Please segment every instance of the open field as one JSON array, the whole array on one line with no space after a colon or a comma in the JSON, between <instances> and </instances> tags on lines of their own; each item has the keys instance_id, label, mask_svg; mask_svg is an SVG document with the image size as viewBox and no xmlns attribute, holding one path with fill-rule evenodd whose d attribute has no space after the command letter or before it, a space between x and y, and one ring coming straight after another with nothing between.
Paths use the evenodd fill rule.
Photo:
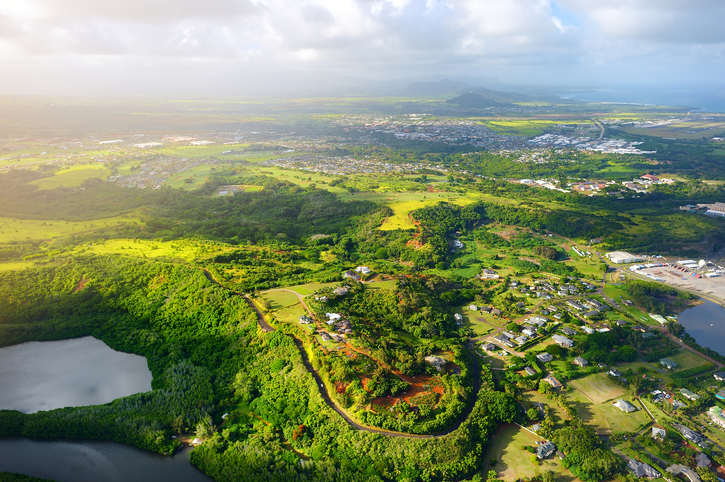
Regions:
<instances>
[{"instance_id":1,"label":"open field","mask_svg":"<svg viewBox=\"0 0 725 482\"><path fill-rule=\"evenodd\" d=\"M80 186L86 180L91 178L106 179L112 172L102 165L79 165L63 169L57 172L52 176L44 178L31 182L30 185L34 185L43 190L53 189L59 187L71 187Z\"/></svg>"},{"instance_id":2,"label":"open field","mask_svg":"<svg viewBox=\"0 0 725 482\"><path fill-rule=\"evenodd\" d=\"M528 119L498 119L496 120L487 120L482 122L488 127L498 134L509 135L514 135L530 137L541 135L548 130L556 128L556 126L561 124L575 126L578 124L587 124L596 129L596 125L593 122L586 120L575 121L568 123L562 120ZM585 136L589 132L586 130L573 131L571 132L576 132L578 136ZM600 129L597 128L597 134Z\"/></svg>"},{"instance_id":3,"label":"open field","mask_svg":"<svg viewBox=\"0 0 725 482\"><path fill-rule=\"evenodd\" d=\"M310 283L299 285L284 287L282 288L294 291L302 296L306 296L311 294L320 289L326 287L332 287L336 286L340 284L339 282L330 282L326 283Z\"/></svg>"},{"instance_id":4,"label":"open field","mask_svg":"<svg viewBox=\"0 0 725 482\"><path fill-rule=\"evenodd\" d=\"M553 471L557 481L566 482L578 482L578 479L561 466L561 460L555 456L545 459L541 465L530 462L531 453L521 448L522 446L534 445L536 441L542 441L542 438L516 425L510 424L502 424L493 437L491 444L486 453L486 462L482 473L486 474L490 470L495 470L498 479L509 481L540 476L545 471ZM490 462L493 458L498 462L491 468Z\"/></svg>"},{"instance_id":5,"label":"open field","mask_svg":"<svg viewBox=\"0 0 725 482\"><path fill-rule=\"evenodd\" d=\"M275 318L281 321L293 323L297 321L300 316L307 313L295 294L287 291L270 291L262 293L262 296L270 302L271 311Z\"/></svg>"},{"instance_id":6,"label":"open field","mask_svg":"<svg viewBox=\"0 0 725 482\"><path fill-rule=\"evenodd\" d=\"M708 119L690 119L680 120L666 124L657 126L640 128L634 127L627 127L620 129L628 133L634 134L668 138L687 139L700 139L704 137L722 136L725 132L725 117L719 116L714 117L708 114Z\"/></svg>"},{"instance_id":7,"label":"open field","mask_svg":"<svg viewBox=\"0 0 725 482\"><path fill-rule=\"evenodd\" d=\"M686 369L698 367L708 364L709 362L703 358L687 350L681 350L678 354L668 357L674 361L678 364L674 371L675 373Z\"/></svg>"},{"instance_id":8,"label":"open field","mask_svg":"<svg viewBox=\"0 0 725 482\"><path fill-rule=\"evenodd\" d=\"M537 391L528 391L522 393L519 398L524 403L524 407L528 410L533 402L546 404L558 418L560 422L568 418L567 417L561 408L554 402L548 399L546 395L542 394Z\"/></svg>"},{"instance_id":9,"label":"open field","mask_svg":"<svg viewBox=\"0 0 725 482\"><path fill-rule=\"evenodd\" d=\"M135 239L125 239L111 239L76 248L76 252L91 252L97 254L117 254L136 257L158 258L162 257L183 259L189 261L201 257L232 250L234 247L214 243L189 240L173 241L166 241Z\"/></svg>"},{"instance_id":10,"label":"open field","mask_svg":"<svg viewBox=\"0 0 725 482\"><path fill-rule=\"evenodd\" d=\"M593 425L598 433L632 432L637 430L651 421L645 410L640 410L630 413L625 413L611 403L617 400L596 404L586 397L578 388L576 391L566 392L566 396L572 404L583 421L589 425ZM638 407L639 403L633 402L632 402L629 396L616 398L624 398L634 405Z\"/></svg>"},{"instance_id":11,"label":"open field","mask_svg":"<svg viewBox=\"0 0 725 482\"><path fill-rule=\"evenodd\" d=\"M0 272L11 271L16 271L29 268L33 266L32 262L26 261L20 261L16 262L6 262L0 263Z\"/></svg>"},{"instance_id":12,"label":"open field","mask_svg":"<svg viewBox=\"0 0 725 482\"><path fill-rule=\"evenodd\" d=\"M460 311L464 318L462 326L473 330L476 336L482 336L487 334L494 330L495 326L490 323L491 315L481 312L475 312L464 308L456 311Z\"/></svg>"},{"instance_id":13,"label":"open field","mask_svg":"<svg viewBox=\"0 0 725 482\"><path fill-rule=\"evenodd\" d=\"M140 218L134 214L130 214L88 221L82 221L76 222L70 221L17 219L0 217L0 243L29 240L48 240L83 234L87 234L125 224L134 223L141 224Z\"/></svg>"},{"instance_id":14,"label":"open field","mask_svg":"<svg viewBox=\"0 0 725 482\"><path fill-rule=\"evenodd\" d=\"M579 391L587 398L597 405L612 399L621 397L625 392L623 388L609 380L609 376L603 373L599 373L567 382Z\"/></svg>"}]
</instances>

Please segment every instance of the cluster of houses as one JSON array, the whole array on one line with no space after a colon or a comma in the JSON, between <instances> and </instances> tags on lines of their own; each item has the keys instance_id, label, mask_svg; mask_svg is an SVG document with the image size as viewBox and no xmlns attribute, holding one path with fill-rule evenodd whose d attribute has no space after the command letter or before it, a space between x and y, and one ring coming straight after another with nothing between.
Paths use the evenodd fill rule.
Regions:
<instances>
[{"instance_id":1,"label":"cluster of houses","mask_svg":"<svg viewBox=\"0 0 725 482\"><path fill-rule=\"evenodd\" d=\"M567 300L567 305L579 312L585 317L589 318L609 309L609 306L603 304L596 300L589 298L584 298L581 303L573 300Z\"/></svg>"}]
</instances>

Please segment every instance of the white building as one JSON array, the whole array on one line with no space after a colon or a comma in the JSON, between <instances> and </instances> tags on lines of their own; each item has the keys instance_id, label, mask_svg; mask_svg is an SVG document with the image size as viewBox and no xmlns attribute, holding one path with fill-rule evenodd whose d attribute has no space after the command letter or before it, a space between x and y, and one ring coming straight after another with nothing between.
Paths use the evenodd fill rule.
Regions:
<instances>
[{"instance_id":1,"label":"white building","mask_svg":"<svg viewBox=\"0 0 725 482\"><path fill-rule=\"evenodd\" d=\"M618 264L625 264L641 262L645 260L641 257L631 254L627 252L622 252L618 251L616 252L607 253L605 256L609 258L613 263Z\"/></svg>"}]
</instances>

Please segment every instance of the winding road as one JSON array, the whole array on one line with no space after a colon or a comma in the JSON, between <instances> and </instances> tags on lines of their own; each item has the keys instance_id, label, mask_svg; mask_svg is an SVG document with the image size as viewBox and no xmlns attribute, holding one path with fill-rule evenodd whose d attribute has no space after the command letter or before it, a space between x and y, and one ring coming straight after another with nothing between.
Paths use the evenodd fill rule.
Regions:
<instances>
[{"instance_id":1,"label":"winding road","mask_svg":"<svg viewBox=\"0 0 725 482\"><path fill-rule=\"evenodd\" d=\"M480 369L478 357L473 349L474 341L470 341L466 347L471 355L474 367L472 395L466 408L450 427L443 431L427 434L412 434L385 430L362 425L351 418L346 411L337 405L331 397L326 386L318 373L311 364L303 343L300 339L291 335L299 350L304 366L313 377L320 391L321 396L327 405L336 412L352 427L359 430L391 437L417 438L421 439L442 437L456 431L472 412L476 402L480 388ZM265 319L263 315L254 302L245 294L230 290L244 299L257 315L257 321L262 330L269 333L276 331ZM228 289L216 280L208 270L201 268L208 280L224 289ZM288 291L296 294L309 313L309 309L302 301L302 296L293 291L284 289L280 291Z\"/></svg>"}]
</instances>

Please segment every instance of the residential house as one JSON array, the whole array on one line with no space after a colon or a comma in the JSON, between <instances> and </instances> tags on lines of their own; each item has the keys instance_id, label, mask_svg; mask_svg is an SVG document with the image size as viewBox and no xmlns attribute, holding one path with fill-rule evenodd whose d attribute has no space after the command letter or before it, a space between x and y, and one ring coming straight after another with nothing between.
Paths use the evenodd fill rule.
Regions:
<instances>
[{"instance_id":1,"label":"residential house","mask_svg":"<svg viewBox=\"0 0 725 482\"><path fill-rule=\"evenodd\" d=\"M537 374L537 371L531 367L528 367L528 366L524 369L529 376L533 376Z\"/></svg>"},{"instance_id":2,"label":"residential house","mask_svg":"<svg viewBox=\"0 0 725 482\"><path fill-rule=\"evenodd\" d=\"M637 325L632 328L634 331L647 332L649 331L648 328L640 325Z\"/></svg>"},{"instance_id":3,"label":"residential house","mask_svg":"<svg viewBox=\"0 0 725 482\"><path fill-rule=\"evenodd\" d=\"M363 266L358 266L355 270L355 271L364 275L368 275L372 273L372 272L369 267Z\"/></svg>"},{"instance_id":4,"label":"residential house","mask_svg":"<svg viewBox=\"0 0 725 482\"><path fill-rule=\"evenodd\" d=\"M361 281L361 276L353 271L347 271L342 274L343 278L351 279L355 281Z\"/></svg>"},{"instance_id":5,"label":"residential house","mask_svg":"<svg viewBox=\"0 0 725 482\"><path fill-rule=\"evenodd\" d=\"M313 320L309 317L306 315L302 315L298 318L298 322L301 324L310 324Z\"/></svg>"},{"instance_id":6,"label":"residential house","mask_svg":"<svg viewBox=\"0 0 725 482\"><path fill-rule=\"evenodd\" d=\"M337 296L343 296L347 294L349 290L348 289L347 287L338 287L333 290L333 294L334 294Z\"/></svg>"},{"instance_id":7,"label":"residential house","mask_svg":"<svg viewBox=\"0 0 725 482\"><path fill-rule=\"evenodd\" d=\"M431 365L435 367L437 371L441 371L445 365L447 363L445 359L442 358L437 356L430 355L425 357L425 361L429 362Z\"/></svg>"},{"instance_id":8,"label":"residential house","mask_svg":"<svg viewBox=\"0 0 725 482\"><path fill-rule=\"evenodd\" d=\"M525 335L521 335L518 337L514 339L516 340L514 340L517 344L521 345L525 343L529 340L529 337Z\"/></svg>"},{"instance_id":9,"label":"residential house","mask_svg":"<svg viewBox=\"0 0 725 482\"><path fill-rule=\"evenodd\" d=\"M523 334L529 337L533 337L536 336L537 330L534 328L526 325L522 331Z\"/></svg>"},{"instance_id":10,"label":"residential house","mask_svg":"<svg viewBox=\"0 0 725 482\"><path fill-rule=\"evenodd\" d=\"M543 379L545 381L551 385L553 389L558 389L562 388L562 385L560 381L554 377L553 376L549 376Z\"/></svg>"},{"instance_id":11,"label":"residential house","mask_svg":"<svg viewBox=\"0 0 725 482\"><path fill-rule=\"evenodd\" d=\"M487 351L494 351L498 348L497 347L495 344L488 342L489 343L485 343L481 346Z\"/></svg>"},{"instance_id":12,"label":"residential house","mask_svg":"<svg viewBox=\"0 0 725 482\"><path fill-rule=\"evenodd\" d=\"M544 352L536 355L537 359L542 362L544 363L549 362L553 360L553 356L548 353Z\"/></svg>"},{"instance_id":13,"label":"residential house","mask_svg":"<svg viewBox=\"0 0 725 482\"><path fill-rule=\"evenodd\" d=\"M725 414L721 408L717 406L714 406L709 409L708 414L709 417L714 424L718 425L721 429L725 429Z\"/></svg>"},{"instance_id":14,"label":"residential house","mask_svg":"<svg viewBox=\"0 0 725 482\"><path fill-rule=\"evenodd\" d=\"M481 311L485 312L490 313L493 311L491 307L485 306L481 306L483 307L479 307Z\"/></svg>"},{"instance_id":15,"label":"residential house","mask_svg":"<svg viewBox=\"0 0 725 482\"><path fill-rule=\"evenodd\" d=\"M539 445L537 448L536 454L538 459L544 459L548 457L556 451L556 447L554 443L549 441Z\"/></svg>"},{"instance_id":16,"label":"residential house","mask_svg":"<svg viewBox=\"0 0 725 482\"><path fill-rule=\"evenodd\" d=\"M672 360L668 358L663 358L660 360L660 364L664 367L669 370L671 370L677 367L677 363Z\"/></svg>"},{"instance_id":17,"label":"residential house","mask_svg":"<svg viewBox=\"0 0 725 482\"><path fill-rule=\"evenodd\" d=\"M615 377L619 377L621 376L621 372L620 372L616 369L613 368L609 370L608 374L611 376Z\"/></svg>"},{"instance_id":18,"label":"residential house","mask_svg":"<svg viewBox=\"0 0 725 482\"><path fill-rule=\"evenodd\" d=\"M663 429L656 427L652 427L652 437L656 439L664 440L666 437L666 431Z\"/></svg>"},{"instance_id":19,"label":"residential house","mask_svg":"<svg viewBox=\"0 0 725 482\"><path fill-rule=\"evenodd\" d=\"M323 332L320 334L322 341L327 342L331 341L331 338L329 334L325 332Z\"/></svg>"},{"instance_id":20,"label":"residential house","mask_svg":"<svg viewBox=\"0 0 725 482\"><path fill-rule=\"evenodd\" d=\"M627 322L624 320L616 320L615 322L617 326L626 326Z\"/></svg>"},{"instance_id":21,"label":"residential house","mask_svg":"<svg viewBox=\"0 0 725 482\"><path fill-rule=\"evenodd\" d=\"M701 479L695 470L683 465L679 464L675 464L667 468L666 471L676 476L681 474L688 478L690 482L702 482Z\"/></svg>"},{"instance_id":22,"label":"residential house","mask_svg":"<svg viewBox=\"0 0 725 482\"><path fill-rule=\"evenodd\" d=\"M528 319L528 322L533 324L539 327L543 327L547 322L548 321L546 318L539 316L532 316L532 317Z\"/></svg>"},{"instance_id":23,"label":"residential house","mask_svg":"<svg viewBox=\"0 0 725 482\"><path fill-rule=\"evenodd\" d=\"M698 468L707 468L710 466L711 462L707 455L701 452L699 452L695 457L695 461Z\"/></svg>"},{"instance_id":24,"label":"residential house","mask_svg":"<svg viewBox=\"0 0 725 482\"><path fill-rule=\"evenodd\" d=\"M461 314L457 313L455 313L454 316L455 322L456 320L457 325L461 325L463 322L463 317Z\"/></svg>"},{"instance_id":25,"label":"residential house","mask_svg":"<svg viewBox=\"0 0 725 482\"><path fill-rule=\"evenodd\" d=\"M467 308L471 311L478 311L478 309L479 309L477 305L472 304Z\"/></svg>"},{"instance_id":26,"label":"residential house","mask_svg":"<svg viewBox=\"0 0 725 482\"><path fill-rule=\"evenodd\" d=\"M672 425L686 438L698 445L703 439L702 435L698 433L683 425L676 423Z\"/></svg>"},{"instance_id":27,"label":"residential house","mask_svg":"<svg viewBox=\"0 0 725 482\"><path fill-rule=\"evenodd\" d=\"M586 307L579 303L572 300L567 300L567 304L574 309L578 311L585 311Z\"/></svg>"},{"instance_id":28,"label":"residential house","mask_svg":"<svg viewBox=\"0 0 725 482\"><path fill-rule=\"evenodd\" d=\"M656 479L662 477L659 471L655 469L648 464L640 462L634 459L629 459L627 464L627 468L632 472L634 476L638 478L645 477L651 479Z\"/></svg>"},{"instance_id":29,"label":"residential house","mask_svg":"<svg viewBox=\"0 0 725 482\"><path fill-rule=\"evenodd\" d=\"M686 398L691 401L695 401L701 398L701 396L695 393L690 390L686 389L682 388L684 389L680 389L680 393Z\"/></svg>"},{"instance_id":30,"label":"residential house","mask_svg":"<svg viewBox=\"0 0 725 482\"><path fill-rule=\"evenodd\" d=\"M596 333L594 332L596 331L592 328L588 326L583 326L582 329L585 333L590 334Z\"/></svg>"},{"instance_id":31,"label":"residential house","mask_svg":"<svg viewBox=\"0 0 725 482\"><path fill-rule=\"evenodd\" d=\"M615 406L624 412L628 413L633 412L637 410L636 407L627 401L623 399L620 399L615 402L614 403Z\"/></svg>"},{"instance_id":32,"label":"residential house","mask_svg":"<svg viewBox=\"0 0 725 482\"><path fill-rule=\"evenodd\" d=\"M561 328L561 330L564 334L569 336L573 336L577 334L577 331L569 327L564 326L564 327Z\"/></svg>"},{"instance_id":33,"label":"residential house","mask_svg":"<svg viewBox=\"0 0 725 482\"><path fill-rule=\"evenodd\" d=\"M725 371L721 371L713 374L713 377L718 381L725 381Z\"/></svg>"},{"instance_id":34,"label":"residential house","mask_svg":"<svg viewBox=\"0 0 725 482\"><path fill-rule=\"evenodd\" d=\"M589 363L588 361L581 357L576 357L573 361L574 364L580 366L580 367L584 367L588 365Z\"/></svg>"},{"instance_id":35,"label":"residential house","mask_svg":"<svg viewBox=\"0 0 725 482\"><path fill-rule=\"evenodd\" d=\"M573 346L574 344L573 340L570 339L561 335L554 335L552 338L554 342L563 347L567 347L568 348Z\"/></svg>"},{"instance_id":36,"label":"residential house","mask_svg":"<svg viewBox=\"0 0 725 482\"><path fill-rule=\"evenodd\" d=\"M715 397L721 400L725 400L725 388L723 388L715 394Z\"/></svg>"}]
</instances>

